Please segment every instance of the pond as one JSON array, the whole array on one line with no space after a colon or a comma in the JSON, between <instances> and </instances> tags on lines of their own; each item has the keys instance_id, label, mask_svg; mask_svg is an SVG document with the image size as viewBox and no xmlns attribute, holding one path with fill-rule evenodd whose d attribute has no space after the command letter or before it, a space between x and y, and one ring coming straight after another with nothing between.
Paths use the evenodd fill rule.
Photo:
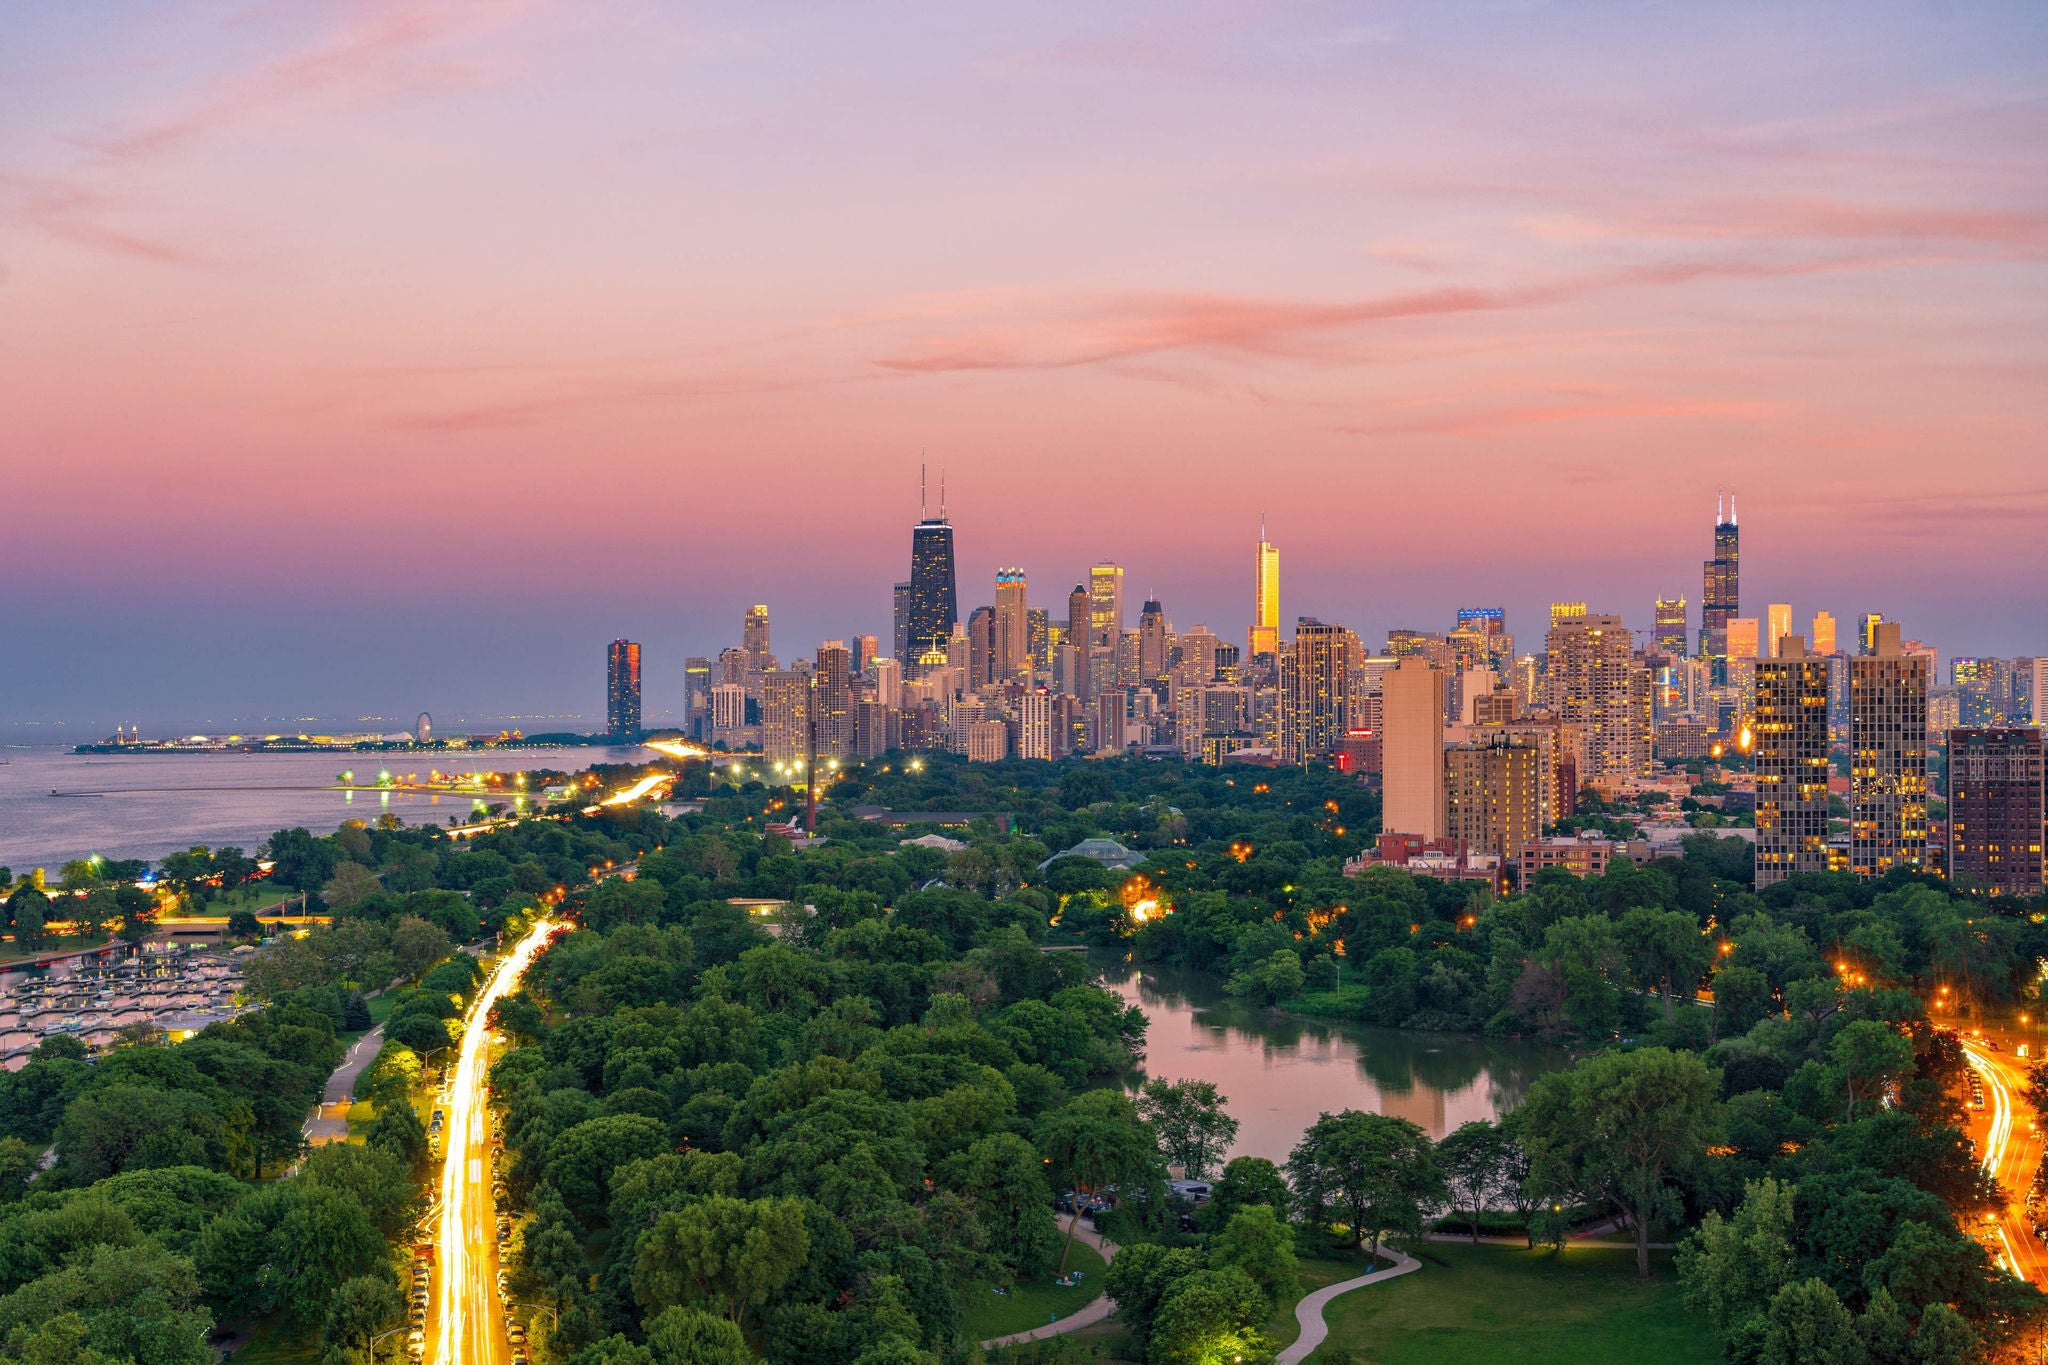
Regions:
<instances>
[{"instance_id":1,"label":"pond","mask_svg":"<svg viewBox=\"0 0 2048 1365\"><path fill-rule=\"evenodd\" d=\"M1460 1034L1387 1029L1284 1013L1232 999L1214 974L1134 964L1120 957L1097 957L1103 985L1143 1008L1150 1021L1142 1065L1127 1082L1133 1087L1148 1078L1209 1080L1220 1088L1241 1128L1229 1156L1250 1155L1283 1162L1306 1128L1323 1112L1360 1109L1408 1118L1437 1140L1466 1121L1493 1119L1515 1108L1536 1076L1564 1067L1570 1056L1562 1047Z\"/></svg>"}]
</instances>

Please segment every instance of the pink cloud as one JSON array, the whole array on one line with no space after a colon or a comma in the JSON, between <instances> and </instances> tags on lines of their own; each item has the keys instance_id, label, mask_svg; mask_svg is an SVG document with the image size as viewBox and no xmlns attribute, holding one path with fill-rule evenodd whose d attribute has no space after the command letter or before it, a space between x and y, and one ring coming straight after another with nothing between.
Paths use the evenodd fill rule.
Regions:
<instances>
[{"instance_id":1,"label":"pink cloud","mask_svg":"<svg viewBox=\"0 0 2048 1365\"><path fill-rule=\"evenodd\" d=\"M1784 415L1785 407L1778 403L1738 401L1697 401L1543 405L1518 407L1374 425L1342 425L1335 429L1347 434L1371 436L1477 434L1567 422L1593 420L1715 418L1752 421L1766 420Z\"/></svg>"},{"instance_id":2,"label":"pink cloud","mask_svg":"<svg viewBox=\"0 0 2048 1365\"><path fill-rule=\"evenodd\" d=\"M1607 215L1550 217L1534 220L1530 225L1537 235L1554 240L1577 242L1631 240L1801 240L1933 242L2011 247L2034 253L2048 247L2048 214L1976 210L1948 210L1867 205L1824 199L1738 199L1699 201Z\"/></svg>"}]
</instances>

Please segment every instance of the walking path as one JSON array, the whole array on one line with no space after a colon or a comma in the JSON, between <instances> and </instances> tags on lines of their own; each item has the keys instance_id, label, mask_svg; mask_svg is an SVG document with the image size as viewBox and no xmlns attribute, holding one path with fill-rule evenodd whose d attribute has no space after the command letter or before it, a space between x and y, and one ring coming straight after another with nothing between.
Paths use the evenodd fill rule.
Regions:
<instances>
[{"instance_id":1,"label":"walking path","mask_svg":"<svg viewBox=\"0 0 2048 1365\"><path fill-rule=\"evenodd\" d=\"M353 1044L326 1084L321 1100L301 1129L310 1144L317 1145L346 1139L348 1132L348 1114L352 1104L354 1084L358 1076L378 1056L383 1036L383 1024L372 1028Z\"/></svg>"},{"instance_id":2,"label":"walking path","mask_svg":"<svg viewBox=\"0 0 2048 1365\"><path fill-rule=\"evenodd\" d=\"M1026 1331L980 1342L984 1350L1049 1338L1071 1332L1104 1320L1115 1310L1115 1303L1104 1293L1063 1319ZM1097 1249L1106 1264L1114 1258L1119 1248L1085 1225L1075 1227L1074 1236Z\"/></svg>"},{"instance_id":3,"label":"walking path","mask_svg":"<svg viewBox=\"0 0 2048 1365\"><path fill-rule=\"evenodd\" d=\"M1379 1256L1394 1263L1391 1267L1321 1288L1302 1298L1295 1309L1300 1331L1298 1339L1279 1353L1274 1365L1297 1365L1325 1341L1329 1330L1323 1316L1324 1307L1336 1297L1349 1291L1404 1275L1420 1268L1421 1262L1390 1246L1382 1245Z\"/></svg>"}]
</instances>

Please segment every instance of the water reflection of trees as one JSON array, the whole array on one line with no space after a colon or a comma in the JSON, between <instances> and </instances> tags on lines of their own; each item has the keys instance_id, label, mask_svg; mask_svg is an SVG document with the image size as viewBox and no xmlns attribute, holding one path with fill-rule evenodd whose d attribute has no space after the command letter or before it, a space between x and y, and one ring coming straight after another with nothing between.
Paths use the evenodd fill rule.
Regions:
<instances>
[{"instance_id":1,"label":"water reflection of trees","mask_svg":"<svg viewBox=\"0 0 2048 1365\"><path fill-rule=\"evenodd\" d=\"M1215 977L1173 968L1139 968L1121 958L1099 963L1103 983L1113 988L1135 983L1135 995L1148 1014L1185 1012L1200 1026L1220 1035L1229 1050L1256 1050L1268 1056L1298 1054L1337 1062L1348 1049L1359 1073L1382 1095L1400 1098L1422 1091L1451 1096L1484 1079L1489 1107L1502 1114L1518 1105L1536 1077L1563 1064L1564 1052L1549 1046L1452 1034L1390 1029L1290 1015L1251 1005L1226 995Z\"/></svg>"}]
</instances>

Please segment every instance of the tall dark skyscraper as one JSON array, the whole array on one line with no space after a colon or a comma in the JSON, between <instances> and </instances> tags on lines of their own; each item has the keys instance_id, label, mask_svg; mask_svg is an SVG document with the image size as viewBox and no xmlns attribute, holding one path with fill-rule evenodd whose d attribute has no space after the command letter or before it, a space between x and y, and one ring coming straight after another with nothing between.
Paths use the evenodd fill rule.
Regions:
<instances>
[{"instance_id":1,"label":"tall dark skyscraper","mask_svg":"<svg viewBox=\"0 0 2048 1365\"><path fill-rule=\"evenodd\" d=\"M2039 895L2044 887L2044 773L2043 730L2033 726L1961 727L1948 731L1949 878L1966 888L2024 897Z\"/></svg>"},{"instance_id":2,"label":"tall dark skyscraper","mask_svg":"<svg viewBox=\"0 0 2048 1365\"><path fill-rule=\"evenodd\" d=\"M641 645L637 642L617 638L608 646L607 681L607 733L615 739L637 738L642 728L641 679Z\"/></svg>"},{"instance_id":3,"label":"tall dark skyscraper","mask_svg":"<svg viewBox=\"0 0 2048 1365\"><path fill-rule=\"evenodd\" d=\"M953 535L946 513L943 479L939 514L936 518L926 515L921 478L921 519L914 528L908 598L906 605L908 652L904 660L906 676L912 673L919 657L929 651L944 652L958 616Z\"/></svg>"},{"instance_id":4,"label":"tall dark skyscraper","mask_svg":"<svg viewBox=\"0 0 2048 1365\"><path fill-rule=\"evenodd\" d=\"M1725 682L1728 651L1727 639L1729 622L1739 615L1739 534L1733 497L1729 497L1725 511L1717 494L1717 516L1713 540L1713 557L1704 562L1700 655L1711 662L1717 682Z\"/></svg>"}]
</instances>

